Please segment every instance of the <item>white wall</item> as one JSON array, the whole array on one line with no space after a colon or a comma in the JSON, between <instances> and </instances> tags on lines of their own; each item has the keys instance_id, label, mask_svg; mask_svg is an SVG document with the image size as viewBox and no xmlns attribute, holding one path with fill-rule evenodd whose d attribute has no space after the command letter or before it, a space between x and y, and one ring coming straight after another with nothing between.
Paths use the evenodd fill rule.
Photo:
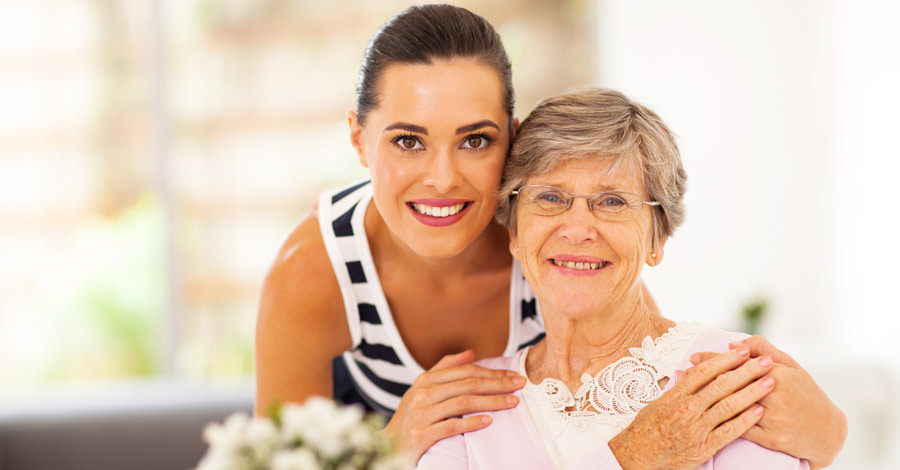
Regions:
<instances>
[{"instance_id":1,"label":"white wall","mask_svg":"<svg viewBox=\"0 0 900 470\"><path fill-rule=\"evenodd\" d=\"M767 295L773 303L763 333L813 370L836 400L856 414L853 401L869 384L841 380L840 371L858 364L900 372L898 287L900 250L894 240L898 233L900 153L896 137L900 131L900 7L896 2L786 1L726 1L606 0L598 3L598 84L618 89L656 110L677 134L689 179L687 199L688 221L668 244L663 264L644 276L667 317L696 319L727 328L737 328L739 303L757 292ZM848 441L849 458L863 457L855 441ZM863 439L853 436L855 417L851 417L851 439Z\"/></svg>"}]
</instances>

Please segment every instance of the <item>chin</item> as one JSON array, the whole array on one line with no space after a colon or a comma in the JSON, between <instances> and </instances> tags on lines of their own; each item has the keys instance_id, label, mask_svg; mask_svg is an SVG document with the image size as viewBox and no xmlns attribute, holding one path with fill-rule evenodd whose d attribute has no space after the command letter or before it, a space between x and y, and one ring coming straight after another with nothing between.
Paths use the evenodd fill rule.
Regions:
<instances>
[{"instance_id":1,"label":"chin","mask_svg":"<svg viewBox=\"0 0 900 470\"><path fill-rule=\"evenodd\" d=\"M460 254L466 249L469 244L465 244L457 241L437 239L422 240L421 238L408 245L411 249L419 255L425 258L438 259L451 258Z\"/></svg>"},{"instance_id":2,"label":"chin","mask_svg":"<svg viewBox=\"0 0 900 470\"><path fill-rule=\"evenodd\" d=\"M556 289L553 295L546 296L538 295L537 297L546 299L545 303L549 309L566 318L572 320L584 318L592 315L604 309L606 304L598 299L596 293L592 293L585 290L578 290Z\"/></svg>"}]
</instances>

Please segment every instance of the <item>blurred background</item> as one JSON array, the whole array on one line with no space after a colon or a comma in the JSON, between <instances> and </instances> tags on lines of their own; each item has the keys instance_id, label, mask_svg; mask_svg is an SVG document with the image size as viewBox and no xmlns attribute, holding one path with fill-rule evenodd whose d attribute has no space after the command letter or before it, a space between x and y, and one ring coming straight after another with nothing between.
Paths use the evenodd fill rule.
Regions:
<instances>
[{"instance_id":1,"label":"blurred background","mask_svg":"<svg viewBox=\"0 0 900 470\"><path fill-rule=\"evenodd\" d=\"M134 395L172 383L252 395L254 321L261 283L280 243L321 191L365 176L348 142L345 112L353 107L356 74L368 39L381 23L413 2L361 0L13 0L0 3L0 411L80 405L80 399ZM900 233L894 195L900 159L896 138L900 100L900 7L889 1L584 0L456 2L489 19L499 30L512 60L518 116L524 118L540 99L581 84L615 87L658 112L677 134L689 180L687 223L667 245L664 263L644 275L664 313L673 319L693 319L726 329L756 329L804 364L849 416L852 435L834 468L897 468L900 464L897 399L900 373L896 266L900 258L893 239Z\"/></svg>"}]
</instances>

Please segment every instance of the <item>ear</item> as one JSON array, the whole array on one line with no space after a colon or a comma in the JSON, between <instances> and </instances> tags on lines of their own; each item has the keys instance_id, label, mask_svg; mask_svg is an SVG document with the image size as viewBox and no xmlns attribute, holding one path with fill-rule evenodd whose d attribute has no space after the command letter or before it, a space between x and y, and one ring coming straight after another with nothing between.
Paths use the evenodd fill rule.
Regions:
<instances>
[{"instance_id":1,"label":"ear","mask_svg":"<svg viewBox=\"0 0 900 470\"><path fill-rule=\"evenodd\" d=\"M664 255L664 248L667 238L663 238L663 239L657 242L656 244L646 256L646 262L649 266L654 267L661 263Z\"/></svg>"},{"instance_id":2,"label":"ear","mask_svg":"<svg viewBox=\"0 0 900 470\"><path fill-rule=\"evenodd\" d=\"M517 117L513 119L513 128L512 132L511 139L515 137L518 131L519 125L520 125L520 121L518 117Z\"/></svg>"},{"instance_id":3,"label":"ear","mask_svg":"<svg viewBox=\"0 0 900 470\"><path fill-rule=\"evenodd\" d=\"M508 231L510 241L509 248L510 252L514 258L519 259L518 254L518 248L516 236L509 228Z\"/></svg>"},{"instance_id":4,"label":"ear","mask_svg":"<svg viewBox=\"0 0 900 470\"><path fill-rule=\"evenodd\" d=\"M356 151L361 165L364 167L368 168L368 163L365 152L363 137L363 128L359 121L357 113L351 110L349 110L346 115L348 120L351 144Z\"/></svg>"}]
</instances>

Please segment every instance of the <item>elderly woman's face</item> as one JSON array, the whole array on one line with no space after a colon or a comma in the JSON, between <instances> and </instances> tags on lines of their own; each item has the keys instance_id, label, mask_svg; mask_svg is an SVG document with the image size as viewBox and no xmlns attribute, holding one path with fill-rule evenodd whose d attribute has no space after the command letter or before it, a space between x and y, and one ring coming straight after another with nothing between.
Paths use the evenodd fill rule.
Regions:
<instances>
[{"instance_id":1,"label":"elderly woman's face","mask_svg":"<svg viewBox=\"0 0 900 470\"><path fill-rule=\"evenodd\" d=\"M661 258L661 249L656 258L652 258L652 207L648 205L629 211L628 216L610 220L590 211L586 198L575 198L567 211L555 216L536 215L528 211L521 200L517 206L517 235L511 237L510 249L513 255L521 262L524 274L540 300L542 310L562 313L573 319L588 315L620 302L632 295L640 295L639 276L644 261L655 265ZM568 160L547 174L529 177L525 184L555 186L575 195L588 195L603 191L618 191L638 195L647 201L647 195L638 173L629 162L624 162L615 170L609 170L609 160L598 158Z\"/></svg>"}]
</instances>

